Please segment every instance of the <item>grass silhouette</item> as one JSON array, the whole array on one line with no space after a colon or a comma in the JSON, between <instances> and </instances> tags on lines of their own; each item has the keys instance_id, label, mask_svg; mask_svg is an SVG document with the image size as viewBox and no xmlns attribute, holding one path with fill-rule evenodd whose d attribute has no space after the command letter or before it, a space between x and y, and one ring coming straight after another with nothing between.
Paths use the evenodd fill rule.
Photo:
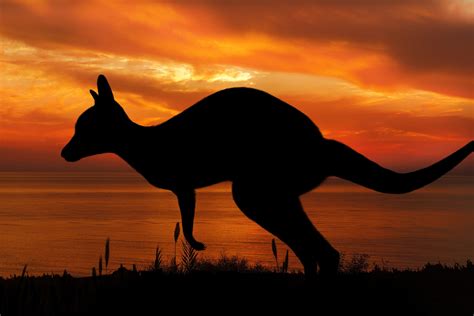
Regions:
<instances>
[{"instance_id":1,"label":"grass silhouette","mask_svg":"<svg viewBox=\"0 0 474 316\"><path fill-rule=\"evenodd\" d=\"M76 278L65 272L61 275L28 276L24 273L20 276L13 276L6 279L0 277L0 315L89 315L93 314L112 315L148 315L150 310L166 311L178 307L180 312L194 312L212 310L218 302L232 308L228 312L244 311L250 308L261 308L267 311L287 308L296 312L298 309L331 314L398 315L410 314L425 315L458 315L472 313L474 292L474 268L472 262L450 266L439 264L427 264L419 270L401 270L376 267L361 272L363 256L349 261L337 276L330 280L319 279L309 285L301 272L282 273L275 272L274 268L251 265L243 258L222 256L218 260L196 259L192 266L181 265L177 272L171 264L154 270L151 264L150 269L138 270L134 264L132 270L122 266L108 275Z\"/></svg>"},{"instance_id":2,"label":"grass silhouette","mask_svg":"<svg viewBox=\"0 0 474 316\"><path fill-rule=\"evenodd\" d=\"M375 265L370 268L369 255L357 253L347 260L343 257L338 274L332 279L318 279L308 282L301 271L288 272L288 250L280 270L258 264L250 264L245 258L223 255L214 260L199 257L197 252L187 242L182 241L181 263L177 265L175 256L167 266L163 259L160 247L156 248L154 261L147 267L139 271L134 263L131 270L122 265L110 274L102 275L102 255L99 262L99 278L94 266L90 277L72 277L65 269L63 274L45 274L41 276L29 276L25 264L20 276L13 275L8 278L0 278L0 315L149 315L151 310L160 313L179 308L180 313L196 313L216 310L221 314L254 311L261 308L265 313L287 310L295 314L302 312L315 314L388 315L416 314L421 315L470 315L474 309L474 264L469 260L464 264L445 265L428 263L418 270L403 270ZM110 239L106 241L106 268L110 253ZM272 240L272 251L276 260L276 242ZM178 242L179 233L174 235L175 242ZM226 310L218 306L228 306Z\"/></svg>"},{"instance_id":3,"label":"grass silhouette","mask_svg":"<svg viewBox=\"0 0 474 316\"><path fill-rule=\"evenodd\" d=\"M193 271L196 268L198 259L197 260L198 255L196 250L186 241L182 241L182 250L181 263L181 267L182 271L187 272Z\"/></svg>"},{"instance_id":4,"label":"grass silhouette","mask_svg":"<svg viewBox=\"0 0 474 316\"><path fill-rule=\"evenodd\" d=\"M163 261L162 252L161 248L158 245L155 252L155 258L153 266L153 270L156 272L160 271L162 268Z\"/></svg>"},{"instance_id":5,"label":"grass silhouette","mask_svg":"<svg viewBox=\"0 0 474 316\"><path fill-rule=\"evenodd\" d=\"M106 274L107 272L109 259L110 253L110 238L108 238L106 239L105 248L105 260Z\"/></svg>"}]
</instances>

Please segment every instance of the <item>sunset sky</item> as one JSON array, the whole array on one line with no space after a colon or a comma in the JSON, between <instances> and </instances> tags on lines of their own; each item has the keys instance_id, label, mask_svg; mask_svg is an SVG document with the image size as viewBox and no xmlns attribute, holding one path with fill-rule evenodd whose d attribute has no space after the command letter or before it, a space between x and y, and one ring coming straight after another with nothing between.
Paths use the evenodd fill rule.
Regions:
<instances>
[{"instance_id":1,"label":"sunset sky","mask_svg":"<svg viewBox=\"0 0 474 316\"><path fill-rule=\"evenodd\" d=\"M71 136L77 116L94 103L88 91L95 88L97 74L105 74L114 90L116 99L136 122L146 125L159 124L212 92L231 86L249 86L267 91L303 111L317 124L325 136L345 143L385 166L403 170L420 167L433 162L456 150L474 137L474 1L382 1L378 0L290 1L211 1L77 1L1 0L0 8L0 170L127 170L126 164L109 155L87 159L74 164L65 163L58 153ZM472 156L458 168L458 172L469 173L474 169Z\"/></svg>"}]
</instances>

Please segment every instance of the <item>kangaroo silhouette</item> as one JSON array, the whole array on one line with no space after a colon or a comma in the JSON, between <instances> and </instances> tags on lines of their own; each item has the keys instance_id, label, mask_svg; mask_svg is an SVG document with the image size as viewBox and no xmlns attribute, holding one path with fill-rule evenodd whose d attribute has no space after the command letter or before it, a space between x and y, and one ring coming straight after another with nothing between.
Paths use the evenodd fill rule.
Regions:
<instances>
[{"instance_id":1,"label":"kangaroo silhouette","mask_svg":"<svg viewBox=\"0 0 474 316\"><path fill-rule=\"evenodd\" d=\"M97 82L98 92L89 90L96 103L79 116L75 128L75 134L62 151L61 156L71 162L93 155L105 153L116 153L154 186L172 191L177 197L181 214L184 237L195 250L202 250L206 247L193 237L193 224L195 212L195 189L231 180L233 198L236 204L245 215L284 242L292 249L303 265L306 276L316 275L318 266L321 274L333 274L338 270L339 254L314 226L304 211L299 196L317 187L329 176L339 177L379 192L397 194L410 192L433 182L458 164L472 152L474 146L472 141L454 153L427 168L403 174L383 168L342 143L324 138L315 124L304 114L292 106L265 92L249 88L229 88L210 95L160 125L147 127L139 125L131 121L121 106L115 100L111 89L104 75L99 75Z\"/></svg>"}]
</instances>

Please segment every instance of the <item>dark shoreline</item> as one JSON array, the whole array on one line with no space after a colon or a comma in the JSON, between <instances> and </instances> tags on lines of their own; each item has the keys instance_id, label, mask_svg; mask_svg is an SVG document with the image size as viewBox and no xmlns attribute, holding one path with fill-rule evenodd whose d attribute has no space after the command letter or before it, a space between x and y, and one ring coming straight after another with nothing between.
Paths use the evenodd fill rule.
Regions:
<instances>
[{"instance_id":1,"label":"dark shoreline","mask_svg":"<svg viewBox=\"0 0 474 316\"><path fill-rule=\"evenodd\" d=\"M108 275L76 278L66 273L62 275L46 275L37 277L19 276L6 279L0 277L0 315L147 315L192 312L231 314L238 312L249 314L260 310L266 314L288 309L296 316L300 310L306 314L341 315L472 315L474 308L474 267L469 263L465 266L427 265L419 270L387 270L375 269L369 272L342 272L331 279L318 279L307 283L302 273L277 273L268 271L221 271L199 270L186 273L166 271L133 271L122 268Z\"/></svg>"}]
</instances>

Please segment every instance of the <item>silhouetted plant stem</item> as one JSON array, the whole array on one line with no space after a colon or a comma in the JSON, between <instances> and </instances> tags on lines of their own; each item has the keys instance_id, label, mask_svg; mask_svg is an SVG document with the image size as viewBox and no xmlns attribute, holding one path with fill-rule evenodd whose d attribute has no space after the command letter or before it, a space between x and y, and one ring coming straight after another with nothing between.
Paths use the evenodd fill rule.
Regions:
<instances>
[{"instance_id":1,"label":"silhouetted plant stem","mask_svg":"<svg viewBox=\"0 0 474 316\"><path fill-rule=\"evenodd\" d=\"M99 261L99 276L102 276L102 256L100 256Z\"/></svg>"},{"instance_id":2,"label":"silhouetted plant stem","mask_svg":"<svg viewBox=\"0 0 474 316\"><path fill-rule=\"evenodd\" d=\"M181 261L182 271L188 273L195 269L195 268L197 264L197 258L198 254L197 253L187 241L182 241L182 256Z\"/></svg>"},{"instance_id":3,"label":"silhouetted plant stem","mask_svg":"<svg viewBox=\"0 0 474 316\"><path fill-rule=\"evenodd\" d=\"M177 243L180 233L180 227L179 222L177 222L175 227L174 236L174 265L176 269L177 267Z\"/></svg>"},{"instance_id":4,"label":"silhouetted plant stem","mask_svg":"<svg viewBox=\"0 0 474 316\"><path fill-rule=\"evenodd\" d=\"M276 243L275 239L272 239L272 251L275 259L276 265L276 270L278 273L279 269L277 253L277 250Z\"/></svg>"},{"instance_id":5,"label":"silhouetted plant stem","mask_svg":"<svg viewBox=\"0 0 474 316\"><path fill-rule=\"evenodd\" d=\"M106 275L107 273L107 269L109 260L110 250L110 238L108 238L106 239L105 250L105 259Z\"/></svg>"},{"instance_id":6,"label":"silhouetted plant stem","mask_svg":"<svg viewBox=\"0 0 474 316\"><path fill-rule=\"evenodd\" d=\"M288 272L289 260L289 252L287 249L284 261L282 267L282 271L283 273L287 273Z\"/></svg>"},{"instance_id":7,"label":"silhouetted plant stem","mask_svg":"<svg viewBox=\"0 0 474 316\"><path fill-rule=\"evenodd\" d=\"M155 255L154 268L155 272L161 269L162 263L162 252L159 246L157 246Z\"/></svg>"},{"instance_id":8,"label":"silhouetted plant stem","mask_svg":"<svg viewBox=\"0 0 474 316\"><path fill-rule=\"evenodd\" d=\"M21 278L22 279L24 279L26 274L27 268L27 266L29 265L25 264L22 271Z\"/></svg>"}]
</instances>

